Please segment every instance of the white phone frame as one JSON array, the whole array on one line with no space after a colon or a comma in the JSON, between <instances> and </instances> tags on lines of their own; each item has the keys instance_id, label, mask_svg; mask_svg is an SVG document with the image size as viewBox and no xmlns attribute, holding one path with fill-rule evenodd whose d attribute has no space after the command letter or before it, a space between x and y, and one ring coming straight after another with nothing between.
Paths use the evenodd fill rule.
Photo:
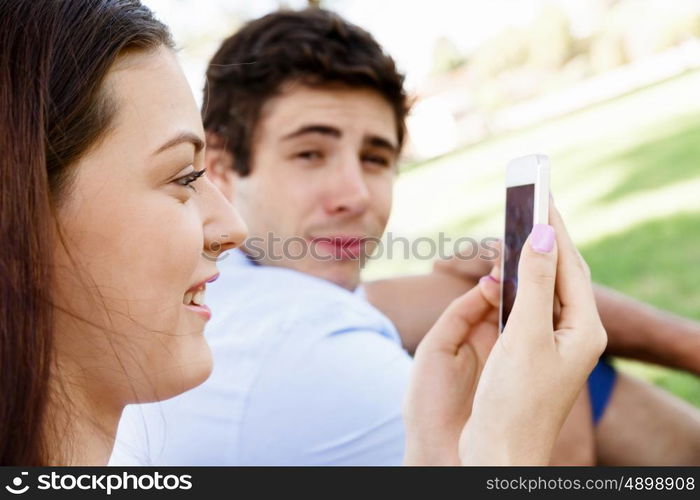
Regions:
<instances>
[{"instance_id":1,"label":"white phone frame","mask_svg":"<svg viewBox=\"0 0 700 500\"><path fill-rule=\"evenodd\" d=\"M505 188L534 184L534 197L533 224L549 224L550 165L549 157L540 153L516 158L510 161L506 168ZM503 309L503 286L501 282L500 293L499 318L499 332L502 332L505 325L501 324ZM501 258L501 279L505 273L505 261L504 257L505 247L503 247ZM505 234L507 217L504 210L504 222L503 245L505 245Z\"/></svg>"}]
</instances>

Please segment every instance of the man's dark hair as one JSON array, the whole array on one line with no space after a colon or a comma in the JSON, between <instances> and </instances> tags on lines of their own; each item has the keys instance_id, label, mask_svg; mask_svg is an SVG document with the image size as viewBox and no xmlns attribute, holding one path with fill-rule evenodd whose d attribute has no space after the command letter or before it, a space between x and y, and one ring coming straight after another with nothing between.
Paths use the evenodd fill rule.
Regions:
<instances>
[{"instance_id":1,"label":"man's dark hair","mask_svg":"<svg viewBox=\"0 0 700 500\"><path fill-rule=\"evenodd\" d=\"M397 135L400 148L405 135L405 119L408 112L408 101L403 86L404 77L397 70L393 59L387 55L368 32L344 20L336 14L322 9L311 8L300 11L279 11L250 22L232 36L225 40L209 64L204 94L203 119L206 131L218 134L233 157L233 169L243 176L250 174L253 136L262 106L281 91L283 85L291 82L320 87L337 84L376 90L393 108L397 126Z\"/></svg>"}]
</instances>

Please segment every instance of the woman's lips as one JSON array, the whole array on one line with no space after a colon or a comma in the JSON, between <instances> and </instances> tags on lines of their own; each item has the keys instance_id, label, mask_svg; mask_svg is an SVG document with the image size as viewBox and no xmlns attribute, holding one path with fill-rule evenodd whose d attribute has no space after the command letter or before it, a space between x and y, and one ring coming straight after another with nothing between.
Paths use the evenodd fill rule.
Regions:
<instances>
[{"instance_id":1,"label":"woman's lips","mask_svg":"<svg viewBox=\"0 0 700 500\"><path fill-rule=\"evenodd\" d=\"M188 292L195 291L199 289L204 289L207 283L210 283L215 281L219 278L220 274L218 272L213 275L201 281L200 281L196 284L191 286L188 290Z\"/></svg>"},{"instance_id":2,"label":"woman's lips","mask_svg":"<svg viewBox=\"0 0 700 500\"><path fill-rule=\"evenodd\" d=\"M211 317L211 311L208 306L204 305L187 304L183 306L195 313L199 315L207 322Z\"/></svg>"},{"instance_id":3,"label":"woman's lips","mask_svg":"<svg viewBox=\"0 0 700 500\"><path fill-rule=\"evenodd\" d=\"M185 294L183 298L183 305L188 309L198 314L207 322L211 317L211 310L204 304L206 284L214 281L219 277L219 273L216 273L208 278L199 282L198 284L192 286Z\"/></svg>"}]
</instances>

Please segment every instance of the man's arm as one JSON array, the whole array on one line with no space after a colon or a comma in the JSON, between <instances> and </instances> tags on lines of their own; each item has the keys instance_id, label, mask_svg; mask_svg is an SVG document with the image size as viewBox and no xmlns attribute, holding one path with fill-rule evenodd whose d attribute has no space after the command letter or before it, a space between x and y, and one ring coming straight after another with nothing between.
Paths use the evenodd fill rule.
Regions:
<instances>
[{"instance_id":1,"label":"man's arm","mask_svg":"<svg viewBox=\"0 0 700 500\"><path fill-rule=\"evenodd\" d=\"M607 354L643 360L700 374L700 323L668 313L599 285L595 285L595 294L600 315L608 334ZM437 261L432 272L426 275L402 277L365 283L365 289L368 300L391 320L399 331L404 347L412 353L422 338L445 308L453 299L474 287L480 277L488 273L492 262L477 259L467 260L454 258L443 261Z\"/></svg>"},{"instance_id":2,"label":"man's arm","mask_svg":"<svg viewBox=\"0 0 700 500\"><path fill-rule=\"evenodd\" d=\"M638 301L597 284L595 290L599 314L608 333L608 354L641 360L681 369L700 375L700 323L674 315Z\"/></svg>"}]
</instances>

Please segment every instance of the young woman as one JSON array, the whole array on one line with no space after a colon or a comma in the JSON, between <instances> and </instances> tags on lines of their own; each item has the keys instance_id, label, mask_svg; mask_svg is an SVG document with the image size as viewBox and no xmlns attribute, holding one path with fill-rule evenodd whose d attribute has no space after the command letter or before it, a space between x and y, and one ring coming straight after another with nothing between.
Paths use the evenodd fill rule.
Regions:
<instances>
[{"instance_id":1,"label":"young woman","mask_svg":"<svg viewBox=\"0 0 700 500\"><path fill-rule=\"evenodd\" d=\"M170 34L137 0L73 0L67 3L11 0L0 5L0 339L0 463L4 465L106 464L122 409L126 404L166 399L202 383L211 371L211 357L202 332L211 312L204 304L205 285L216 278L215 256L243 242L247 229L230 205L203 174L203 130L197 107L173 52ZM406 404L407 463L545 463L563 419L605 344L586 269L555 212L552 226L538 228L522 258L521 291L506 332L496 340L495 311L497 285L492 278L451 305L418 349L413 382ZM551 320L555 277L563 311L556 325Z\"/></svg>"},{"instance_id":2,"label":"young woman","mask_svg":"<svg viewBox=\"0 0 700 500\"><path fill-rule=\"evenodd\" d=\"M0 403L0 461L4 464L106 463L122 407L129 402L169 398L204 381L210 372L211 358L202 330L210 312L202 304L206 283L216 278L215 260L206 254L210 247L226 249L244 240L245 226L214 186L203 177L203 132L198 109L173 52L169 31L136 1L77 1L64 2L4 1L0 18L0 215L2 232L0 342L3 399Z\"/></svg>"}]
</instances>

